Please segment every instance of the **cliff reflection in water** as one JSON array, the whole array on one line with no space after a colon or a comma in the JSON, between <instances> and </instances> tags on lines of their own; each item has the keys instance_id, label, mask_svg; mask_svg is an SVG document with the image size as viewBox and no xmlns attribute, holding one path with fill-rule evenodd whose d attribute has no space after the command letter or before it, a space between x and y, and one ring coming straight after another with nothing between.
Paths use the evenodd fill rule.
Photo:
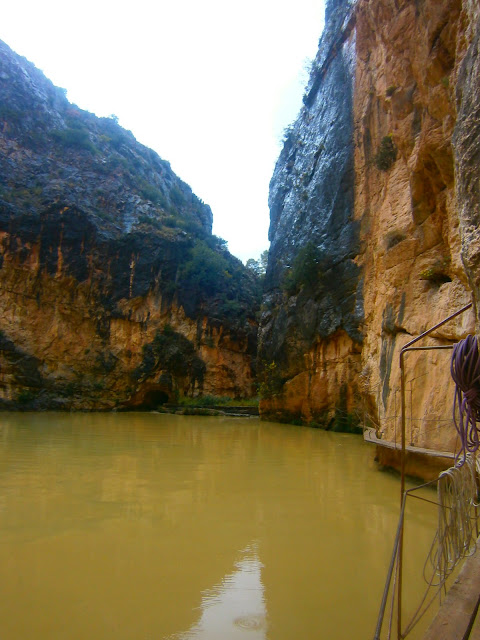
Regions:
<instances>
[{"instance_id":1,"label":"cliff reflection in water","mask_svg":"<svg viewBox=\"0 0 480 640\"><path fill-rule=\"evenodd\" d=\"M202 612L199 620L188 632L175 636L175 640L224 640L228 638L232 640L265 640L267 622L263 586L261 580L261 566L255 547L249 547L243 553L242 559L236 563L234 572L226 576L219 585L205 592L202 597L201 608Z\"/></svg>"},{"instance_id":2,"label":"cliff reflection in water","mask_svg":"<svg viewBox=\"0 0 480 640\"><path fill-rule=\"evenodd\" d=\"M341 640L372 635L398 516L398 483L395 477L376 471L372 451L360 437L244 419L135 414L0 414L0 635L2 640L67 638L73 640L97 637L106 640L154 639L212 640L216 637L286 640L321 636ZM409 516L416 547L409 554L421 568L436 514L422 506ZM413 593L416 584L408 575L406 581Z\"/></svg>"}]
</instances>

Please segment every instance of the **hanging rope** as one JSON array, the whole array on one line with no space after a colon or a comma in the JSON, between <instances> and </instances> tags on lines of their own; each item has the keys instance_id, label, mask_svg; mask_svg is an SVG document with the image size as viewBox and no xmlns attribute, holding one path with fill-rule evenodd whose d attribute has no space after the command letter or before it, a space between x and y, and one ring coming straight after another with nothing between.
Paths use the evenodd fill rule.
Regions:
<instances>
[{"instance_id":1,"label":"hanging rope","mask_svg":"<svg viewBox=\"0 0 480 640\"><path fill-rule=\"evenodd\" d=\"M459 434L461 448L457 456L457 465L463 465L466 459L467 453L475 453L480 446L479 431L477 422L480 418L480 360L477 337L472 335L454 345L451 363L451 374L456 386L454 399L453 416L455 426ZM459 421L456 420L456 409L458 405Z\"/></svg>"},{"instance_id":2,"label":"hanging rope","mask_svg":"<svg viewBox=\"0 0 480 640\"><path fill-rule=\"evenodd\" d=\"M478 506L477 461L473 455L467 453L463 465L453 467L441 473L438 480L438 530L428 558L433 574L431 579L425 579L433 585L442 585L462 558L472 553L475 549L477 533L475 507ZM437 580L433 579L433 575L437 575Z\"/></svg>"},{"instance_id":3,"label":"hanging rope","mask_svg":"<svg viewBox=\"0 0 480 640\"><path fill-rule=\"evenodd\" d=\"M402 637L406 637L416 625L444 588L447 580L462 559L474 553L476 549L476 541L478 533L477 522L479 461L471 454L467 454L463 463L441 473L437 479L438 511L438 527L424 565L423 574L427 586L422 599L405 628ZM410 490L407 494L413 496L415 491L421 487Z\"/></svg>"}]
</instances>

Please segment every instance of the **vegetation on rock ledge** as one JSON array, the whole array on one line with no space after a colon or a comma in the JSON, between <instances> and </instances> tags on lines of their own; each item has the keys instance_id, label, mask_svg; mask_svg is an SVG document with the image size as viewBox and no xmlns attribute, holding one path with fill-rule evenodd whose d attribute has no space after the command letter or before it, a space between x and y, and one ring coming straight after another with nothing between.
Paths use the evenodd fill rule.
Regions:
<instances>
[{"instance_id":1,"label":"vegetation on rock ledge","mask_svg":"<svg viewBox=\"0 0 480 640\"><path fill-rule=\"evenodd\" d=\"M321 276L321 253L317 246L310 240L306 245L299 250L293 262L292 266L285 275L283 283L284 290L290 295L294 295L302 287L314 288L318 283Z\"/></svg>"},{"instance_id":2,"label":"vegetation on rock ledge","mask_svg":"<svg viewBox=\"0 0 480 640\"><path fill-rule=\"evenodd\" d=\"M382 171L388 171L394 163L397 157L397 148L394 142L391 135L382 137L378 151L374 158L374 163L377 168Z\"/></svg>"},{"instance_id":3,"label":"vegetation on rock ledge","mask_svg":"<svg viewBox=\"0 0 480 640\"><path fill-rule=\"evenodd\" d=\"M181 378L188 378L193 389L196 383L201 387L203 383L205 372L205 362L198 356L195 348L191 341L181 334L174 330L167 324L162 331L157 331L152 342L144 344L142 349L143 357L141 364L132 372L132 377L138 381L142 381L157 371L162 371L176 379Z\"/></svg>"}]
</instances>

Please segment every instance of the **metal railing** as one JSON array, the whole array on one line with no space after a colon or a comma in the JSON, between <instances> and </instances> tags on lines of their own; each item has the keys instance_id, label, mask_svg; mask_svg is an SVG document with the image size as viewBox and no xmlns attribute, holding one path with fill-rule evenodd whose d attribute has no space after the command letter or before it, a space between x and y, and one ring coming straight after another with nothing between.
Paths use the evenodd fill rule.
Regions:
<instances>
[{"instance_id":1,"label":"metal railing","mask_svg":"<svg viewBox=\"0 0 480 640\"><path fill-rule=\"evenodd\" d=\"M398 526L375 632L374 640L380 640L385 616L388 606L390 611L386 633L386 640L391 639L395 610L395 598L397 602L397 638L406 638L415 627L437 598L446 592L447 582L462 559L474 553L479 532L478 493L479 485L478 462L474 456L470 456L465 465L453 467L443 473L435 480L404 491ZM419 499L436 506L439 514L438 527L433 539L423 570L426 587L423 595L416 609L402 629L398 627L398 606L403 606L398 597L398 579L402 561L400 553L402 543L406 505L409 498ZM431 500L421 495L417 495L421 489L437 486L438 500Z\"/></svg>"},{"instance_id":2,"label":"metal railing","mask_svg":"<svg viewBox=\"0 0 480 640\"><path fill-rule=\"evenodd\" d=\"M401 476L400 490L401 498L399 521L395 538L393 551L388 569L386 582L380 608L374 640L380 640L391 587L390 616L387 634L387 640L391 637L395 605L394 601L396 595L396 635L398 640L405 638L445 586L446 577L437 588L434 596L419 616L417 611L413 619L402 629L403 569L405 510L407 497L417 497L414 493L428 486L438 485L443 474L433 481L405 491L405 464L407 447L406 442L406 401L405 358L406 354L413 351L428 351L444 349L453 349L453 345L421 346L412 346L445 324L472 307L472 302L465 306L410 341L400 351L401 404L401 460L400 464ZM478 512L473 497L471 506L474 511L474 516L467 517L475 520L475 528L478 537ZM442 508L441 502L429 501L435 503L438 508ZM420 608L427 597L427 593L423 598ZM470 505L463 505L463 509L469 509ZM440 535L437 529L436 538Z\"/></svg>"}]
</instances>

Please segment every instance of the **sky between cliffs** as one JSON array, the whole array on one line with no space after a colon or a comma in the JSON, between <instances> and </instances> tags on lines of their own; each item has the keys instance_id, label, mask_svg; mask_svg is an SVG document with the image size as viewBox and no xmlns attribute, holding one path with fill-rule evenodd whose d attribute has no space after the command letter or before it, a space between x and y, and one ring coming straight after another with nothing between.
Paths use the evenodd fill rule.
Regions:
<instances>
[{"instance_id":1,"label":"sky between cliffs","mask_svg":"<svg viewBox=\"0 0 480 640\"><path fill-rule=\"evenodd\" d=\"M100 116L117 115L122 126L130 130L140 142L156 150L197 195L212 207L214 218L213 232L227 240L230 251L244 261L257 257L268 245L268 186L279 151L283 130L295 117L301 106L301 98L306 81L305 60L315 56L324 18L323 0L202 0L138 0L131 2L104 0L83 0L79 3L60 0L17 0L3 3L0 36L11 48L31 61L57 85L67 89L68 100Z\"/></svg>"}]
</instances>

